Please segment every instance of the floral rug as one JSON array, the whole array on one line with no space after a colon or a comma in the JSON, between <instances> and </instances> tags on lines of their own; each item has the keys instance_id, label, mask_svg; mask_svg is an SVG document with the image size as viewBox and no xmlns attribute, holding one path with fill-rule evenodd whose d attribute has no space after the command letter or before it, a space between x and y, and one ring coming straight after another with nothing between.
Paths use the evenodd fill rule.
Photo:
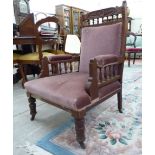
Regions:
<instances>
[{"instance_id":1,"label":"floral rug","mask_svg":"<svg viewBox=\"0 0 155 155\"><path fill-rule=\"evenodd\" d=\"M141 98L142 94L141 93L142 89L141 85L142 83L141 72L142 68L141 65L134 65L131 67L125 66L124 74L123 87L123 113L119 113L117 109L117 99L116 95L106 101L93 109L87 113L86 118L86 126L85 124L86 132L86 138L85 142L86 146L86 149L81 149L75 138L75 134L73 118L64 124L60 127L52 131L47 135L37 142L37 146L38 146L53 154L58 155L142 155L142 109Z\"/></svg>"}]
</instances>

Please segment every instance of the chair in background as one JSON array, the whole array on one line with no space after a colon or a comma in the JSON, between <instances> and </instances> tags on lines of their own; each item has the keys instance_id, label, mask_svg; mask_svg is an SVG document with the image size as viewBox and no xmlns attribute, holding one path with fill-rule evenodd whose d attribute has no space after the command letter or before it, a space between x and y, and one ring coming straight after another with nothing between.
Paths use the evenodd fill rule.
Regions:
<instances>
[{"instance_id":1,"label":"chair in background","mask_svg":"<svg viewBox=\"0 0 155 155\"><path fill-rule=\"evenodd\" d=\"M80 48L81 44L79 39L77 35L69 34L68 33L64 40L64 46L63 44L64 48L63 49L58 51L59 54L56 56L49 57L49 61L53 61L52 63L50 62L52 64L51 67L52 68L51 70L52 74L62 74L63 67L64 65L65 73L67 73L66 69L69 68L71 69L68 69L72 72L73 71L77 71L79 67L80 55ZM67 63L65 63L66 60L69 62ZM70 59L70 61L67 60L68 59ZM63 58L67 58L65 59ZM61 60L61 64L60 62Z\"/></svg>"},{"instance_id":2,"label":"chair in background","mask_svg":"<svg viewBox=\"0 0 155 155\"><path fill-rule=\"evenodd\" d=\"M94 11L82 16L81 19L81 44L80 63L79 72L75 72L61 75L47 77L45 76L49 76L49 70L48 65L50 62L48 58L44 57L42 60L42 78L29 81L25 83L25 89L27 90L27 94L30 108L31 120L34 120L36 113L36 98L40 99L48 103L66 111L70 113L74 118L75 124L76 138L78 143L80 144L81 148L85 148L84 142L85 140L85 116L88 110L101 103L116 94L118 98L118 108L119 112L122 112L122 81L126 43L127 21L127 6L125 0L121 7L113 7L105 9Z\"/></svg>"},{"instance_id":3,"label":"chair in background","mask_svg":"<svg viewBox=\"0 0 155 155\"><path fill-rule=\"evenodd\" d=\"M36 37L36 42L34 43L35 47L35 49L34 51L27 54L22 54L24 55L14 53L13 58L14 63L18 63L20 67L20 71L23 80L22 83L25 83L27 80L24 67L25 64L33 64L40 65L43 57L46 56L48 57L60 53L58 49L57 48L58 38L59 40L60 27L59 20L54 16L52 17L48 17L44 19L39 20L36 24L33 25L33 30L32 37ZM54 23L56 26L56 30L51 29L55 32L49 33L52 31L39 31L40 27L44 27L43 28L47 27L43 25L48 24L50 23ZM45 45L47 45L48 49L45 49ZM30 37L30 34L26 34L28 35L24 35L24 37L29 35ZM29 17L26 21L26 22L29 21ZM28 31L28 28L25 30ZM63 53L62 51L61 53Z\"/></svg>"},{"instance_id":4,"label":"chair in background","mask_svg":"<svg viewBox=\"0 0 155 155\"><path fill-rule=\"evenodd\" d=\"M19 56L22 56L24 54L32 53L33 50L33 46L31 45L23 45L19 46L17 45L15 46L14 44L13 51L13 60L14 68L16 68L16 70L13 75L13 82L14 84L18 82L22 77L19 69L18 60ZM32 31L34 24L33 14L29 14L23 22L18 25L13 23L13 37L15 37L19 36L20 33L21 37L23 35L29 35L31 32L31 36L33 33L33 29ZM25 74L28 75L33 75L35 78L35 74L39 75L40 71L40 70L39 66L38 66L31 64L25 64L24 66ZM29 32L27 32L27 27L29 30ZM28 24L29 28L27 26Z\"/></svg>"},{"instance_id":5,"label":"chair in background","mask_svg":"<svg viewBox=\"0 0 155 155\"><path fill-rule=\"evenodd\" d=\"M142 55L142 35L140 34L138 35L132 32L128 32L127 36L126 49L127 57L128 61L128 65L130 68L130 61L133 53L133 65L135 62L135 60L138 53L141 53Z\"/></svg>"},{"instance_id":6,"label":"chair in background","mask_svg":"<svg viewBox=\"0 0 155 155\"><path fill-rule=\"evenodd\" d=\"M51 64L51 71L52 75L61 74L63 73L63 69L66 74L67 72L67 68L69 68L69 72L76 71L77 71L79 67L80 55L80 46L81 44L79 39L77 35L68 34L65 38L64 41L63 49L56 51L59 53L54 53L57 55L53 56L49 56L49 58L48 58ZM47 51L50 52L50 50Z\"/></svg>"}]
</instances>

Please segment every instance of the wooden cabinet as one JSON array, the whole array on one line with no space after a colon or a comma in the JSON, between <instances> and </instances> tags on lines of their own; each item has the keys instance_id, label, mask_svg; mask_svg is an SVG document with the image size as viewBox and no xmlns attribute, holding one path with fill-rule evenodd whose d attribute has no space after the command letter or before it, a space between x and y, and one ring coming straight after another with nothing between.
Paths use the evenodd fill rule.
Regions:
<instances>
[{"instance_id":1,"label":"wooden cabinet","mask_svg":"<svg viewBox=\"0 0 155 155\"><path fill-rule=\"evenodd\" d=\"M74 7L65 5L61 4L63 5L57 5L56 8L56 15L58 18L60 22L61 26L61 35L73 34L80 35L80 18L81 14L85 14L89 12L85 10L83 10L79 8Z\"/></svg>"}]
</instances>

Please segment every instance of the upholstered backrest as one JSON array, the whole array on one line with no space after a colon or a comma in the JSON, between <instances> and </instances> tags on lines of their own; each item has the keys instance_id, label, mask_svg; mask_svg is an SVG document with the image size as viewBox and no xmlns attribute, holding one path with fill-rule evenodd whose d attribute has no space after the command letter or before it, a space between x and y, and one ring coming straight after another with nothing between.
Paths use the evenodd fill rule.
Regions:
<instances>
[{"instance_id":1,"label":"upholstered backrest","mask_svg":"<svg viewBox=\"0 0 155 155\"><path fill-rule=\"evenodd\" d=\"M82 29L81 46L80 63L80 67L79 71L82 72L89 72L89 63L91 58L93 58L98 55L113 54L120 56L121 42L121 37L122 25L121 23L117 23L115 24L102 26L94 27L85 27Z\"/></svg>"}]
</instances>

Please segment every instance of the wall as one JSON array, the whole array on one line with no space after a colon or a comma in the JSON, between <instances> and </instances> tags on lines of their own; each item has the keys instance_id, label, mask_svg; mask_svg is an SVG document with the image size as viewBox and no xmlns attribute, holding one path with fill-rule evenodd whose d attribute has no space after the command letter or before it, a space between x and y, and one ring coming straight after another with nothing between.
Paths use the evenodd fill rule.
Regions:
<instances>
[{"instance_id":1,"label":"wall","mask_svg":"<svg viewBox=\"0 0 155 155\"><path fill-rule=\"evenodd\" d=\"M137 33L141 33L142 29L141 28L142 22L142 18L134 18L132 21L131 27L131 31Z\"/></svg>"}]
</instances>

